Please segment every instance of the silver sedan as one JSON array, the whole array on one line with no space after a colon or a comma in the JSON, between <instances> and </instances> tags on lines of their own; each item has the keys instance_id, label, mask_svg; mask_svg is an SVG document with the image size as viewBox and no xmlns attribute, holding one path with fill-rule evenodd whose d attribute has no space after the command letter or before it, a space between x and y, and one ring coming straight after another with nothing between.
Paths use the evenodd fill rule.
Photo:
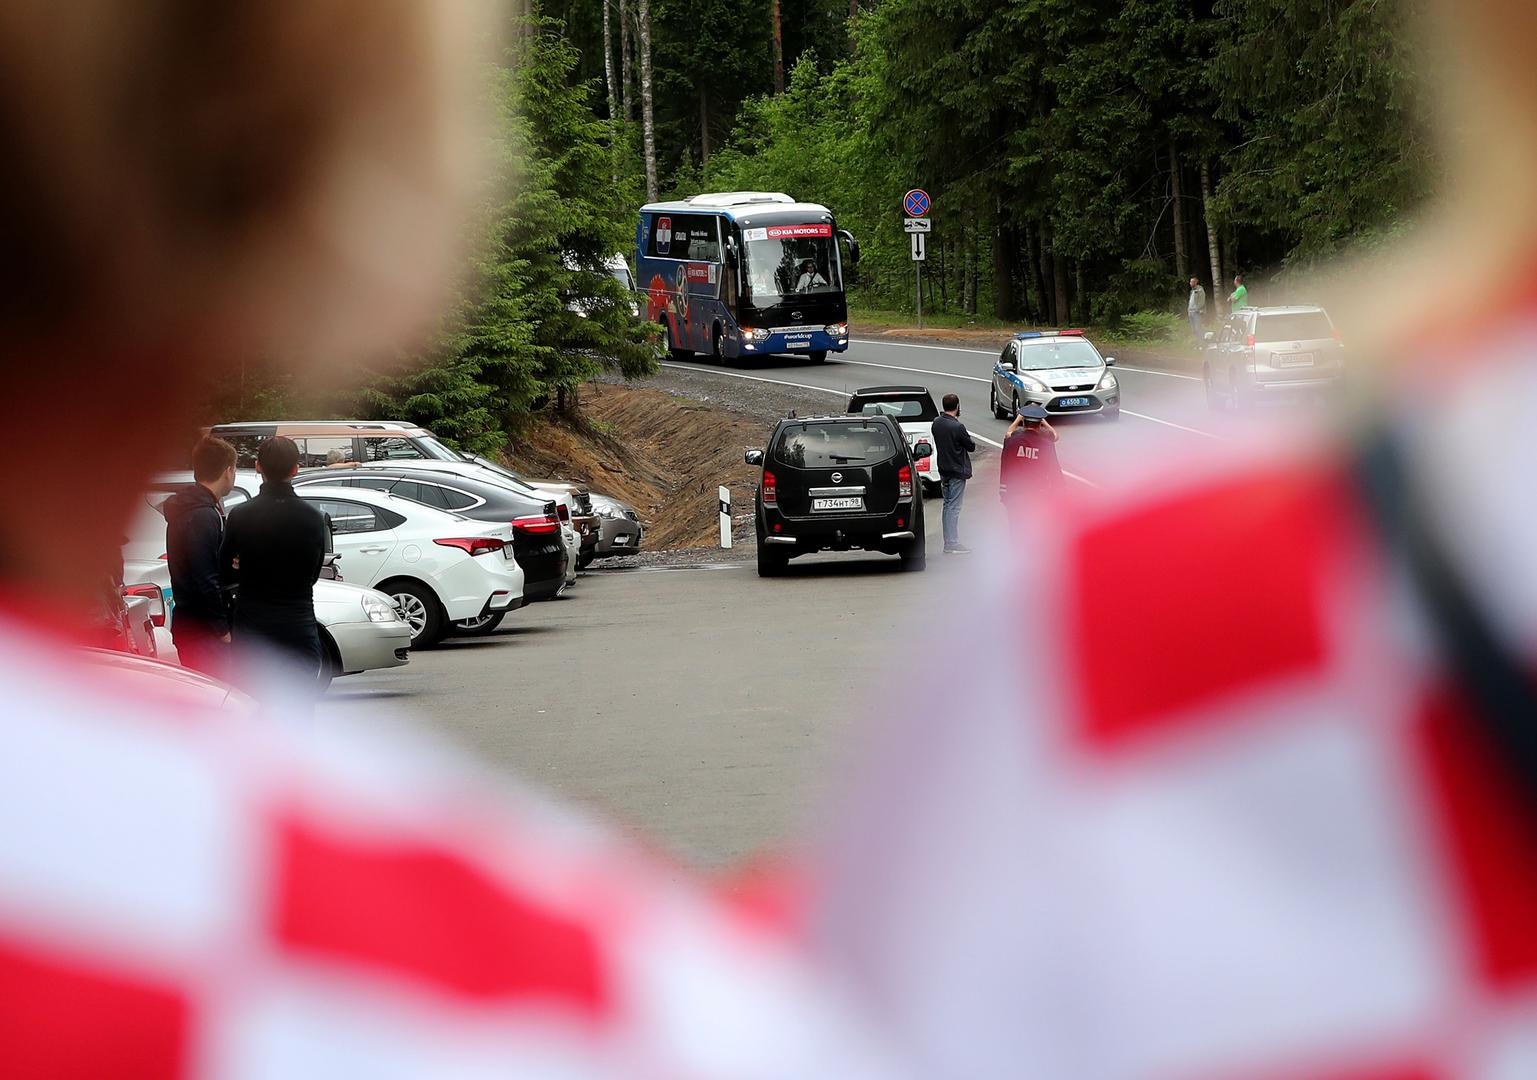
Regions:
<instances>
[{"instance_id":1,"label":"silver sedan","mask_svg":"<svg viewBox=\"0 0 1537 1080\"><path fill-rule=\"evenodd\" d=\"M594 557L600 558L624 555L639 550L644 532L638 513L630 506L614 498L594 493L591 497L593 508L599 520L600 534Z\"/></svg>"}]
</instances>

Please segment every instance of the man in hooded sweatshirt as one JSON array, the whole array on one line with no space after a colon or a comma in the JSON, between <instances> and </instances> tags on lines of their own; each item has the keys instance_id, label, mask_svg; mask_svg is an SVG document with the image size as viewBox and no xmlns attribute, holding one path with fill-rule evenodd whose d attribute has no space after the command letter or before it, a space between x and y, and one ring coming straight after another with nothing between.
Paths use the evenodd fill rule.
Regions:
<instances>
[{"instance_id":1,"label":"man in hooded sweatshirt","mask_svg":"<svg viewBox=\"0 0 1537 1080\"><path fill-rule=\"evenodd\" d=\"M225 531L225 518L222 501L234 487L237 455L232 445L218 438L204 437L194 448L192 456L194 482L167 499L162 509L167 521L166 551L173 592L172 637L182 664L203 673L223 677L227 664L230 636L229 616L220 581L219 555Z\"/></svg>"}]
</instances>

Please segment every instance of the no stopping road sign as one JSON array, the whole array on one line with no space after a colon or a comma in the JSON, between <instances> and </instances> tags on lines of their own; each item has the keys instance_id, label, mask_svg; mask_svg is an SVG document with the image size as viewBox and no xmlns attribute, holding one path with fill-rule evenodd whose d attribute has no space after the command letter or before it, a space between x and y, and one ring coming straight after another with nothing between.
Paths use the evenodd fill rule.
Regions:
<instances>
[{"instance_id":1,"label":"no stopping road sign","mask_svg":"<svg viewBox=\"0 0 1537 1080\"><path fill-rule=\"evenodd\" d=\"M914 217L922 217L928 214L932 205L928 193L922 189L914 188L905 193L903 200L903 208L907 216Z\"/></svg>"}]
</instances>

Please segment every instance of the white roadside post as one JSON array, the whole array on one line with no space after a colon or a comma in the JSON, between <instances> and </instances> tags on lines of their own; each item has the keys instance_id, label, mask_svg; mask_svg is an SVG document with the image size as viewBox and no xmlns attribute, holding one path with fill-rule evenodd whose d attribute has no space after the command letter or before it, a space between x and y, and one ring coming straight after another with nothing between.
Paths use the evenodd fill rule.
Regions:
<instances>
[{"instance_id":1,"label":"white roadside post","mask_svg":"<svg viewBox=\"0 0 1537 1080\"><path fill-rule=\"evenodd\" d=\"M732 542L731 493L729 487L721 486L718 490L720 517L720 546L725 549L732 548Z\"/></svg>"}]
</instances>

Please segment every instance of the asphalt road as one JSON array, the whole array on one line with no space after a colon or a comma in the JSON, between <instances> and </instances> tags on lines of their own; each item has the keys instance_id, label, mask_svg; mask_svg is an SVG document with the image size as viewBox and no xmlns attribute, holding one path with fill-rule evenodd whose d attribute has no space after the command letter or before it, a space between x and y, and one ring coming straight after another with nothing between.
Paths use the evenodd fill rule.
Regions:
<instances>
[{"instance_id":1,"label":"asphalt road","mask_svg":"<svg viewBox=\"0 0 1537 1080\"><path fill-rule=\"evenodd\" d=\"M844 354L833 354L821 365L799 357L746 357L722 363L667 361L664 367L708 371L723 379L760 379L796 386L825 400L829 411L840 411L849 391L862 386L913 383L927 386L937 401L951 391L961 398L961 416L972 434L999 446L1009 422L995 419L989 408L989 379L997 353L993 350L855 339ZM1123 457L1126 445L1159 435L1161 441L1218 447L1233 431L1234 418L1208 409L1201 381L1192 375L1117 365L1116 372L1122 388L1122 417L1114 422L1093 415L1052 420L1064 431L1058 454L1065 469L1087 484L1105 479Z\"/></svg>"},{"instance_id":2,"label":"asphalt road","mask_svg":"<svg viewBox=\"0 0 1537 1080\"><path fill-rule=\"evenodd\" d=\"M839 775L840 748L858 744L849 727L872 721L916 679L933 676L912 663L967 570L984 572L989 521L996 518L996 455L984 454L966 506L962 535L983 549L973 556L941 556L937 499L928 505L929 571L901 574L894 558L853 553L796 560L785 579L759 580L750 561L661 570L590 570L567 598L516 612L495 635L419 653L406 668L340 679L322 704L321 712L403 712L483 758L636 831L647 842L700 867L722 867L791 842ZM963 418L976 437L998 443L1007 425L987 409L991 351L858 340L845 355L820 365L796 358L757 358L721 365L690 363L689 385L719 383L727 401L732 384L751 379L796 394L795 403L836 412L848 390L864 385L913 382L961 396ZM1188 449L1221 451L1225 419L1208 412L1201 383L1188 376L1122 367L1123 415L1118 422L1083 416L1062 423L1061 460L1082 483L1099 485L1113 476L1129 445L1185 441Z\"/></svg>"}]
</instances>

